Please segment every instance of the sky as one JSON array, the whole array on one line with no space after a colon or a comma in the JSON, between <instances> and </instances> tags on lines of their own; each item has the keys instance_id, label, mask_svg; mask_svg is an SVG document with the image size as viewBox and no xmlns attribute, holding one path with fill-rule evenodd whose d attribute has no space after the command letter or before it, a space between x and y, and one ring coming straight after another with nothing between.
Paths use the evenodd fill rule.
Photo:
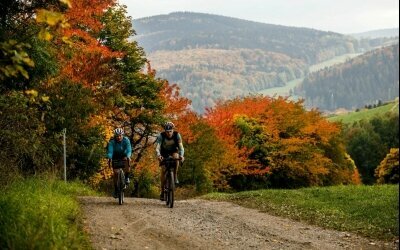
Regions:
<instances>
[{"instance_id":1,"label":"sky","mask_svg":"<svg viewBox=\"0 0 400 250\"><path fill-rule=\"evenodd\" d=\"M146 0L118 0L120 4L126 5L128 10L128 14L134 19L180 11L187 11L221 15L265 23L289 26L312 28L325 31L331 31L344 34L357 33L378 29L395 28L399 27L399 4L398 0Z\"/></svg>"}]
</instances>

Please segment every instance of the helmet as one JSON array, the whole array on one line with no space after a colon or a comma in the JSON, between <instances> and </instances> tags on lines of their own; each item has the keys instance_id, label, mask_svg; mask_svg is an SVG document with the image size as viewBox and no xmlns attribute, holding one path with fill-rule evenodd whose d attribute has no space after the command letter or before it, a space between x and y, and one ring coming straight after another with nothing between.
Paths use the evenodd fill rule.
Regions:
<instances>
[{"instance_id":1,"label":"helmet","mask_svg":"<svg viewBox=\"0 0 400 250\"><path fill-rule=\"evenodd\" d=\"M171 122L166 122L164 125L164 130L171 130L175 128L175 125Z\"/></svg>"},{"instance_id":2,"label":"helmet","mask_svg":"<svg viewBox=\"0 0 400 250\"><path fill-rule=\"evenodd\" d=\"M116 128L114 131L114 135L123 135L124 134L124 130L121 128Z\"/></svg>"}]
</instances>

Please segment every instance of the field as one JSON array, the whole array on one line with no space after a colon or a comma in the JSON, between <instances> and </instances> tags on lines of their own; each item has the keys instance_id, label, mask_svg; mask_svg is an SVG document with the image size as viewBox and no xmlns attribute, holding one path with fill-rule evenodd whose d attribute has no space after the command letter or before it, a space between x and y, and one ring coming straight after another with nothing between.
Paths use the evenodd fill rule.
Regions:
<instances>
[{"instance_id":1,"label":"field","mask_svg":"<svg viewBox=\"0 0 400 250\"><path fill-rule=\"evenodd\" d=\"M285 190L269 189L228 194L224 193L212 193L202 197L207 199L232 202L247 207L257 209L261 211L313 224L327 228L356 233L368 237L378 239L391 240L399 236L398 211L399 185L376 185L374 186L342 186L306 188L294 190Z\"/></svg>"},{"instance_id":2,"label":"field","mask_svg":"<svg viewBox=\"0 0 400 250\"><path fill-rule=\"evenodd\" d=\"M352 123L361 120L365 119L366 120L380 114L384 114L388 112L395 112L399 113L399 104L398 99L394 101L378 107L370 109L364 109L357 112L351 112L346 114L328 117L329 122L330 121L334 121L335 122L340 121L343 123Z\"/></svg>"}]
</instances>

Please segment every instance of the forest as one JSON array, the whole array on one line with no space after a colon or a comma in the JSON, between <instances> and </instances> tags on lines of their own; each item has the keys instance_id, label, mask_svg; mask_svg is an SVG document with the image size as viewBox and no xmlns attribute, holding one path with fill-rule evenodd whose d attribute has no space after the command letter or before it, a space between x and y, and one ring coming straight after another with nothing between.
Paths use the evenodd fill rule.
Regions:
<instances>
[{"instance_id":1,"label":"forest","mask_svg":"<svg viewBox=\"0 0 400 250\"><path fill-rule=\"evenodd\" d=\"M155 136L162 130L162 124L168 120L173 121L183 137L187 160L179 172L182 185L194 186L198 193L214 190L240 190L262 188L291 188L345 184L360 184L367 175L360 168L356 150L351 151L353 155L347 152L342 124L327 121L319 110L306 110L303 101L292 101L282 97L274 98L253 95L216 102L213 108L207 109L202 116L190 109L190 100L182 96L178 86L158 76L141 47L130 39L135 33L125 7L111 0L65 0L18 2L8 0L2 2L0 21L0 51L1 55L0 88L0 168L0 184L4 186L13 181L16 176L30 176L48 172L61 174L63 160L62 149L62 133L65 128L67 135L67 180L78 179L99 188L110 180L111 171L106 165L105 148L115 126L124 128L132 145L134 174L139 196L150 196L157 192L159 169L153 146ZM398 142L391 143L383 142L386 146L377 159L369 164L367 169L381 163L383 171L397 166L390 160L382 161L392 148L398 148ZM372 179L379 178L385 182L397 182L391 177L395 172L381 171ZM253 57L247 60L259 60L256 54L239 51L239 55ZM387 131L381 125L373 128L380 131ZM348 137L357 136L356 132L350 132Z\"/></svg>"},{"instance_id":2,"label":"forest","mask_svg":"<svg viewBox=\"0 0 400 250\"><path fill-rule=\"evenodd\" d=\"M147 57L152 63L160 77L165 78L177 84L181 89L183 95L192 101L191 108L199 113L204 113L206 107L213 107L218 100L225 100L258 92L260 90L283 86L295 78L300 79L309 74L308 69L311 65L317 64L341 55L357 53L364 53L382 46L387 46L394 43L398 44L398 37L356 38L352 36L312 29L260 23L216 15L186 12L177 12L166 15L161 15L133 20L134 27L138 35L130 38L138 43L147 52ZM315 102L315 106L325 111L325 106L318 107L319 102ZM311 96L312 99L321 97Z\"/></svg>"},{"instance_id":3,"label":"forest","mask_svg":"<svg viewBox=\"0 0 400 250\"><path fill-rule=\"evenodd\" d=\"M240 96L245 96L250 93L254 93L262 89L281 86L291 80L302 77L307 69L306 65L303 61L291 58L284 54L260 50L238 49L232 50L210 49L192 49L173 52L169 51L158 51L152 54L150 59L153 64L157 66L157 71L159 76L177 84L180 87L182 95L186 97L192 101L191 106L197 113L203 113L207 107L213 107L220 100L225 100Z\"/></svg>"},{"instance_id":4,"label":"forest","mask_svg":"<svg viewBox=\"0 0 400 250\"><path fill-rule=\"evenodd\" d=\"M302 60L308 64L312 64L318 62L328 59L336 55L358 51L358 41L351 37L332 32L327 32L306 28L300 28L260 23L222 16L207 14L184 12L177 12L166 15L162 15L134 20L134 26L138 35L137 40L147 53L162 50L170 50L174 51L178 50L199 48L230 49L240 48L253 49L257 49L284 54L290 57Z\"/></svg>"},{"instance_id":5,"label":"forest","mask_svg":"<svg viewBox=\"0 0 400 250\"><path fill-rule=\"evenodd\" d=\"M344 108L350 110L361 108L365 105L373 105L380 101L388 101L398 97L399 89L399 49L398 44L371 51L367 53L347 61L345 63L330 67L311 74L306 77L300 86L295 89L294 93L305 98L307 107L318 107L322 110L328 110L332 111L340 108Z\"/></svg>"}]
</instances>

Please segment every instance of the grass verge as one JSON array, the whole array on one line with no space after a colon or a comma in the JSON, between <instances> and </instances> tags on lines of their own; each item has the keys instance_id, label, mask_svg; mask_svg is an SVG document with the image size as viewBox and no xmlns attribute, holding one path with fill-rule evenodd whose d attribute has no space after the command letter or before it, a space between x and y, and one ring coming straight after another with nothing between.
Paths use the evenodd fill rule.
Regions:
<instances>
[{"instance_id":1,"label":"grass verge","mask_svg":"<svg viewBox=\"0 0 400 250\"><path fill-rule=\"evenodd\" d=\"M76 196L81 195L96 195L96 193L85 186L77 182L70 182L66 183L52 179L36 177L15 182L1 191L0 198L0 249L89 249L91 248L87 237L84 232L81 222L81 213Z\"/></svg>"},{"instance_id":2,"label":"grass verge","mask_svg":"<svg viewBox=\"0 0 400 250\"><path fill-rule=\"evenodd\" d=\"M283 190L271 189L241 192L232 194L218 193L213 193L202 196L202 198L221 201L229 201L245 207L254 208L272 214L306 222L327 228L356 233L373 239L390 240L399 237L399 226L398 222L399 208L399 185L376 185L374 186L342 186L306 188L294 190Z\"/></svg>"}]
</instances>

